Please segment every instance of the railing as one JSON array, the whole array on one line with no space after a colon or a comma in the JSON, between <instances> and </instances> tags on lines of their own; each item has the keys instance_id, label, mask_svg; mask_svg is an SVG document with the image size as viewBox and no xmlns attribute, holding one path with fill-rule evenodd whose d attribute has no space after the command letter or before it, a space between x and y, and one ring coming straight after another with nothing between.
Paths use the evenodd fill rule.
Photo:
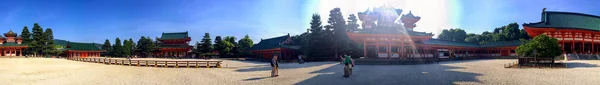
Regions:
<instances>
[{"instance_id":1,"label":"railing","mask_svg":"<svg viewBox=\"0 0 600 85\"><path fill-rule=\"evenodd\" d=\"M195 68L203 67L210 68L212 67L221 68L222 61L216 60L136 60L122 59L102 58L68 58L66 59L77 61L100 63L111 65L118 65L137 66L156 67L172 67L176 68L180 67Z\"/></svg>"}]
</instances>

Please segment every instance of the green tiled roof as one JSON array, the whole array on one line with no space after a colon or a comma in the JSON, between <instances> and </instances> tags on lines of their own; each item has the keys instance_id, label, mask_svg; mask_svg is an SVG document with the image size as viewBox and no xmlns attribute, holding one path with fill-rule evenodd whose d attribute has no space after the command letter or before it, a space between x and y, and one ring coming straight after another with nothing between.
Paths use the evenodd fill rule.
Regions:
<instances>
[{"instance_id":1,"label":"green tiled roof","mask_svg":"<svg viewBox=\"0 0 600 85\"><path fill-rule=\"evenodd\" d=\"M68 48L66 49L71 50L86 51L103 51L100 47L96 47L98 46L94 43L84 43L72 42L68 42L67 44Z\"/></svg>"},{"instance_id":2,"label":"green tiled roof","mask_svg":"<svg viewBox=\"0 0 600 85\"><path fill-rule=\"evenodd\" d=\"M492 42L485 44L480 45L475 43L461 42L451 41L435 39L429 39L431 40L423 41L423 44L436 45L454 46L470 47L481 48L498 47L513 46L517 46L521 45L521 41L520 40L506 41Z\"/></svg>"},{"instance_id":3,"label":"green tiled roof","mask_svg":"<svg viewBox=\"0 0 600 85\"><path fill-rule=\"evenodd\" d=\"M584 29L589 30L600 31L600 17L598 16L585 14L568 12L560 12L546 11L542 13L542 18L541 22L533 23L526 23L522 25L525 26L533 27L548 28L554 28L567 29L571 28L578 29Z\"/></svg>"},{"instance_id":4,"label":"green tiled roof","mask_svg":"<svg viewBox=\"0 0 600 85\"><path fill-rule=\"evenodd\" d=\"M478 44L473 43L461 42L451 41L436 39L430 39L422 42L424 43L423 44L439 45L454 46L472 47L477 47L480 45Z\"/></svg>"},{"instance_id":5,"label":"green tiled roof","mask_svg":"<svg viewBox=\"0 0 600 85\"><path fill-rule=\"evenodd\" d=\"M0 46L27 46L27 44L25 43L18 44L17 42L5 42L7 43L0 44Z\"/></svg>"},{"instance_id":6,"label":"green tiled roof","mask_svg":"<svg viewBox=\"0 0 600 85\"><path fill-rule=\"evenodd\" d=\"M520 40L513 40L511 41L506 41L492 42L481 45L479 46L483 48L492 47L498 47L513 46L518 46L522 44Z\"/></svg>"},{"instance_id":7,"label":"green tiled roof","mask_svg":"<svg viewBox=\"0 0 600 85\"><path fill-rule=\"evenodd\" d=\"M166 33L162 33L162 35L160 39L166 40L171 39L178 39L189 38L187 30L186 32L180 32Z\"/></svg>"},{"instance_id":8,"label":"green tiled roof","mask_svg":"<svg viewBox=\"0 0 600 85\"><path fill-rule=\"evenodd\" d=\"M251 49L254 50L263 50L277 48L282 48L297 49L300 47L298 46L293 45L285 43L284 43L289 37L290 39L290 35L283 35L285 36L281 36L268 39L264 39L259 42L259 43L254 45Z\"/></svg>"}]
</instances>

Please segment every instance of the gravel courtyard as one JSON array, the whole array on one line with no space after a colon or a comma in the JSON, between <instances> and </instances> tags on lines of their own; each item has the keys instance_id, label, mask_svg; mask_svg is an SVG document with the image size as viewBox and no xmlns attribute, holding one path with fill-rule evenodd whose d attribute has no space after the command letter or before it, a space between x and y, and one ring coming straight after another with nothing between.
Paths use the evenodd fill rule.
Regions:
<instances>
[{"instance_id":1,"label":"gravel courtyard","mask_svg":"<svg viewBox=\"0 0 600 85\"><path fill-rule=\"evenodd\" d=\"M223 68L164 68L109 65L94 63L73 61L63 59L41 58L0 58L0 84L7 85L117 85L291 85L295 84L300 85L398 85L402 84L415 85L466 84L507 85L600 85L600 60L576 61L567 61L569 68L552 69L548 68L541 69L533 68L524 69L508 68L503 68L503 65L517 60L509 59L471 60L442 62L438 64L408 65L359 65L354 68L354 75L349 78L343 78L343 67L337 62L311 62L303 64L292 63L286 64L280 64L280 76L275 78L270 77L270 70L269 63L248 61L242 61L224 60Z\"/></svg>"}]
</instances>

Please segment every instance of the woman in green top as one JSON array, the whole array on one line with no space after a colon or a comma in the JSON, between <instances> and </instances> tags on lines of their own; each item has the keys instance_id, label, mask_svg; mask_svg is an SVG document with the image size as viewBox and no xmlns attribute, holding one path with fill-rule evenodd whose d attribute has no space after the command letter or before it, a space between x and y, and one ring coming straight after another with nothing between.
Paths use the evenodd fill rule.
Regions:
<instances>
[{"instance_id":1,"label":"woman in green top","mask_svg":"<svg viewBox=\"0 0 600 85\"><path fill-rule=\"evenodd\" d=\"M344 54L343 63L345 65L344 70L344 74L343 78L344 77L348 78L352 73L352 68L354 65L353 59L348 55Z\"/></svg>"}]
</instances>

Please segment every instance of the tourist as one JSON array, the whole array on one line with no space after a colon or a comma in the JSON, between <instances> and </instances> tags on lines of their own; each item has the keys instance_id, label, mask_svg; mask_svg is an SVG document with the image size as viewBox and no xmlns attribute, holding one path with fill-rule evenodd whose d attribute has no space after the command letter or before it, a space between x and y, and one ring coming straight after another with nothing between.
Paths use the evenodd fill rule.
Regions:
<instances>
[{"instance_id":1,"label":"tourist","mask_svg":"<svg viewBox=\"0 0 600 85\"><path fill-rule=\"evenodd\" d=\"M344 68L344 76L342 77L348 78L349 78L349 77L352 73L352 67L354 67L354 60L348 55L344 54L345 57L342 59L344 59L343 64L345 65Z\"/></svg>"},{"instance_id":2,"label":"tourist","mask_svg":"<svg viewBox=\"0 0 600 85\"><path fill-rule=\"evenodd\" d=\"M344 64L344 61L345 59L343 55L338 56L340 57L340 64Z\"/></svg>"},{"instance_id":3,"label":"tourist","mask_svg":"<svg viewBox=\"0 0 600 85\"><path fill-rule=\"evenodd\" d=\"M277 77L278 75L278 66L277 57L279 56L274 55L276 56L273 56L271 63L272 70L272 74L271 77Z\"/></svg>"},{"instance_id":4,"label":"tourist","mask_svg":"<svg viewBox=\"0 0 600 85\"><path fill-rule=\"evenodd\" d=\"M304 55L298 55L298 62L301 64L305 63L304 62L303 57L302 56Z\"/></svg>"}]
</instances>

